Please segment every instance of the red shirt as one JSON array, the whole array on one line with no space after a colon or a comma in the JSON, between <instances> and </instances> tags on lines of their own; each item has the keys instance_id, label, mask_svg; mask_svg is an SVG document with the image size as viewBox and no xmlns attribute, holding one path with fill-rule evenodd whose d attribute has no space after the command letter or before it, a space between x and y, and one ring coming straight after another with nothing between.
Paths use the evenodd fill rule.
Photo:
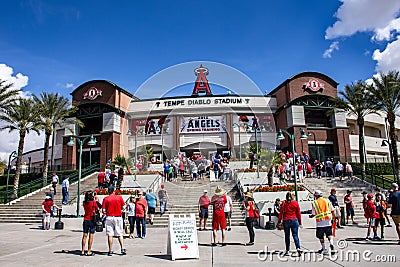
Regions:
<instances>
[{"instance_id":1,"label":"red shirt","mask_svg":"<svg viewBox=\"0 0 400 267\"><path fill-rule=\"evenodd\" d=\"M301 217L301 213L299 205L297 201L293 200L289 203L287 201L283 201L281 205L280 213L279 214L278 221L285 220L297 219L300 225L302 224Z\"/></svg>"},{"instance_id":2,"label":"red shirt","mask_svg":"<svg viewBox=\"0 0 400 267\"><path fill-rule=\"evenodd\" d=\"M248 211L247 212L247 217L252 218L254 218L254 208L253 201L248 201L247 203L248 204L246 205L250 207Z\"/></svg>"},{"instance_id":3,"label":"red shirt","mask_svg":"<svg viewBox=\"0 0 400 267\"><path fill-rule=\"evenodd\" d=\"M45 210L46 210L46 213L50 213L51 211L52 206L54 205L53 201L49 200L47 201L45 201L41 204L43 205Z\"/></svg>"},{"instance_id":4,"label":"red shirt","mask_svg":"<svg viewBox=\"0 0 400 267\"><path fill-rule=\"evenodd\" d=\"M379 214L376 212L376 208L375 204L372 200L368 200L366 203L366 206L364 214L365 218L379 218Z\"/></svg>"},{"instance_id":5,"label":"red shirt","mask_svg":"<svg viewBox=\"0 0 400 267\"><path fill-rule=\"evenodd\" d=\"M93 220L94 215L97 208L97 204L95 200L87 202L83 202L84 212L85 212L84 216L84 220Z\"/></svg>"},{"instance_id":6,"label":"red shirt","mask_svg":"<svg viewBox=\"0 0 400 267\"><path fill-rule=\"evenodd\" d=\"M224 209L225 203L227 203L227 201L226 196L222 195L223 196L214 195L211 200L211 204L213 205L213 216L225 216Z\"/></svg>"},{"instance_id":7,"label":"red shirt","mask_svg":"<svg viewBox=\"0 0 400 267\"><path fill-rule=\"evenodd\" d=\"M99 183L103 183L105 179L105 174L102 172L98 174L98 181Z\"/></svg>"},{"instance_id":8,"label":"red shirt","mask_svg":"<svg viewBox=\"0 0 400 267\"><path fill-rule=\"evenodd\" d=\"M145 211L147 207L148 207L147 202L144 198L141 198L136 201L136 217L145 217Z\"/></svg>"},{"instance_id":9,"label":"red shirt","mask_svg":"<svg viewBox=\"0 0 400 267\"><path fill-rule=\"evenodd\" d=\"M109 216L122 216L122 210L125 204L125 203L121 196L119 195L115 195L115 193L112 194L104 198L103 203L103 207L106 212L106 215Z\"/></svg>"},{"instance_id":10,"label":"red shirt","mask_svg":"<svg viewBox=\"0 0 400 267\"><path fill-rule=\"evenodd\" d=\"M208 196L204 196L204 195L200 197L199 200L199 205L205 207L203 208L207 208L207 210L210 203L210 200Z\"/></svg>"}]
</instances>

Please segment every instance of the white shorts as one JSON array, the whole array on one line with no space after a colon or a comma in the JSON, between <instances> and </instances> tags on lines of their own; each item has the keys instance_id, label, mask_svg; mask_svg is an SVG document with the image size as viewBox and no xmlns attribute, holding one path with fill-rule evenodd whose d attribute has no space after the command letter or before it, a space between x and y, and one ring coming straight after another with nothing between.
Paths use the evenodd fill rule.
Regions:
<instances>
[{"instance_id":1,"label":"white shorts","mask_svg":"<svg viewBox=\"0 0 400 267\"><path fill-rule=\"evenodd\" d=\"M46 223L50 223L50 213L43 213L43 222Z\"/></svg>"},{"instance_id":2,"label":"white shorts","mask_svg":"<svg viewBox=\"0 0 400 267\"><path fill-rule=\"evenodd\" d=\"M336 206L337 207L333 207L333 211L335 212L335 217L336 217L340 218L341 216L340 207Z\"/></svg>"},{"instance_id":3,"label":"white shorts","mask_svg":"<svg viewBox=\"0 0 400 267\"><path fill-rule=\"evenodd\" d=\"M123 222L122 217L118 217L108 216L107 215L105 224L106 228L106 235L109 236L114 236L116 237L123 236Z\"/></svg>"}]
</instances>

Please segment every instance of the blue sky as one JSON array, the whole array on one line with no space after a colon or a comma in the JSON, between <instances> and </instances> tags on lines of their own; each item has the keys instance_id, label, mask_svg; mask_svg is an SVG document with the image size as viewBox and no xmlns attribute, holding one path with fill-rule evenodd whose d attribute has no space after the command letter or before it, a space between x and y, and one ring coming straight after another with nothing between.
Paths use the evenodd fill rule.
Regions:
<instances>
[{"instance_id":1,"label":"blue sky","mask_svg":"<svg viewBox=\"0 0 400 267\"><path fill-rule=\"evenodd\" d=\"M299 72L314 71L324 73L339 82L339 88L357 80L367 80L380 71L400 69L400 21L399 17L400 0L368 0L252 1L90 1L39 1L2 1L2 14L0 18L0 78L12 82L27 95L43 92L59 92L68 97L74 88L91 79L107 79L133 93L149 78L156 73L171 66L190 61L212 61L228 65L244 73L263 91L270 91L286 79ZM0 159L5 159L8 152L16 149L16 137L3 132L0 136L5 136L10 140L9 144L0 144ZM42 146L42 137L30 138L37 141L28 142L25 151ZM246 88L236 88L238 93L246 93Z\"/></svg>"}]
</instances>

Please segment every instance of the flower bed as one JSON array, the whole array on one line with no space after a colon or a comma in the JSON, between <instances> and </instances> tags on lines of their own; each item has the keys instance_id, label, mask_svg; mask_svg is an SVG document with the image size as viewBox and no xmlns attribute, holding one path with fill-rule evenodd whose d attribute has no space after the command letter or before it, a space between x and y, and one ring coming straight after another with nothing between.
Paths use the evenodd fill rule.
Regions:
<instances>
[{"instance_id":1,"label":"flower bed","mask_svg":"<svg viewBox=\"0 0 400 267\"><path fill-rule=\"evenodd\" d=\"M141 191L137 189L124 189L122 190L114 190L115 194L118 195L136 195ZM92 191L94 192L98 195L107 195L109 194L107 189L99 189Z\"/></svg>"},{"instance_id":2,"label":"flower bed","mask_svg":"<svg viewBox=\"0 0 400 267\"><path fill-rule=\"evenodd\" d=\"M270 186L261 186L261 185L256 187L252 190L250 191L255 192L276 192L289 191L293 191L295 190L295 186L293 185L288 185ZM298 186L298 191L306 191L304 187L302 186Z\"/></svg>"},{"instance_id":3,"label":"flower bed","mask_svg":"<svg viewBox=\"0 0 400 267\"><path fill-rule=\"evenodd\" d=\"M137 175L157 175L155 174L163 175L158 171L140 171L142 172L137 172Z\"/></svg>"}]
</instances>

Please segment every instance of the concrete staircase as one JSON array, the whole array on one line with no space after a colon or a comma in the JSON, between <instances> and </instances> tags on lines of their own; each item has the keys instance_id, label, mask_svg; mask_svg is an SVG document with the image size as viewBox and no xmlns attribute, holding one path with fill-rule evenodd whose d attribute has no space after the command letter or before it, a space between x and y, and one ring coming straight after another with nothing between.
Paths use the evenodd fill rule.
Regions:
<instances>
[{"instance_id":1,"label":"concrete staircase","mask_svg":"<svg viewBox=\"0 0 400 267\"><path fill-rule=\"evenodd\" d=\"M159 207L157 207L153 225L147 224L148 227L168 227L168 220L169 214L188 214L192 213L196 214L198 224L199 219L198 216L198 201L204 190L208 190L208 194L210 198L214 195L214 190L218 185L225 189L226 192L231 196L233 203L233 211L231 220L232 226L244 225L245 217L244 210L241 204L239 195L236 189L233 181L225 182L210 182L208 178L204 180L200 181L179 180L173 183L169 182L164 183L169 196L168 211L160 218ZM206 228L211 229L212 215L212 208L210 204L209 211L209 216Z\"/></svg>"},{"instance_id":2,"label":"concrete staircase","mask_svg":"<svg viewBox=\"0 0 400 267\"><path fill-rule=\"evenodd\" d=\"M45 198L45 193L49 191L50 185L36 192L23 198L17 200L13 203L9 205L0 205L0 223L41 223L42 217L42 212L41 205ZM81 181L80 191L83 192L87 190L94 190L97 186L97 173L93 173ZM57 193L54 198L55 204L60 207L62 206L62 194L61 185L57 185ZM70 192L69 203L76 201L77 189L77 183L70 185Z\"/></svg>"},{"instance_id":3,"label":"concrete staircase","mask_svg":"<svg viewBox=\"0 0 400 267\"><path fill-rule=\"evenodd\" d=\"M356 222L361 223L365 223L364 213L362 205L362 199L363 201L362 192L366 191L369 193L374 193L374 186L370 185L355 177L351 179L345 179L341 181L337 178L334 179L330 178L324 177L320 179L314 178L304 178L305 182L304 184L312 193L316 190L320 190L323 192L323 196L327 198L330 194L331 188L335 188L337 192L336 194L341 207L345 207L344 200L345 195L347 190L351 190L353 199L355 214L354 218Z\"/></svg>"}]
</instances>

